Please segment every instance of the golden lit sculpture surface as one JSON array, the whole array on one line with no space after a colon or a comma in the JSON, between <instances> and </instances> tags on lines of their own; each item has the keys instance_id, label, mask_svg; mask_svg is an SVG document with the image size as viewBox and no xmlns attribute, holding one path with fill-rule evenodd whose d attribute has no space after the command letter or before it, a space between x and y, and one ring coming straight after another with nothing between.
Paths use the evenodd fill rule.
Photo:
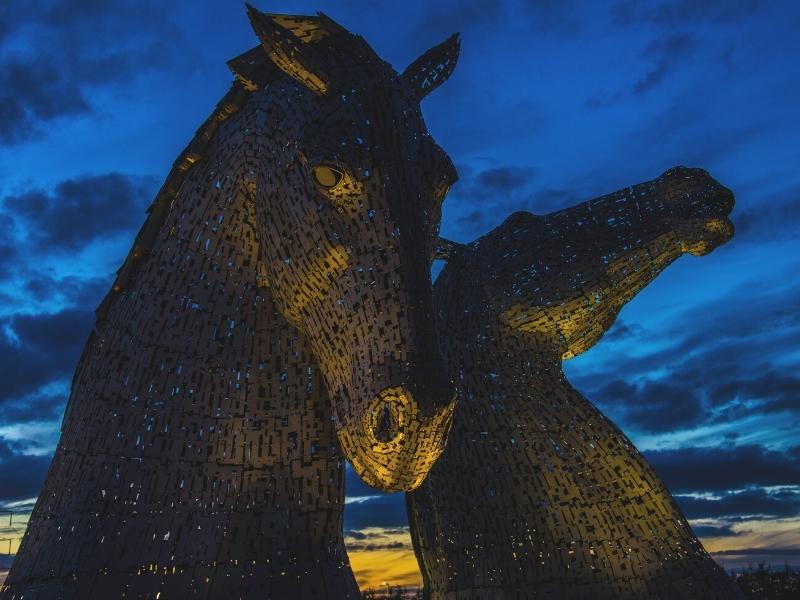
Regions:
<instances>
[{"instance_id":1,"label":"golden lit sculpture surface","mask_svg":"<svg viewBox=\"0 0 800 600\"><path fill-rule=\"evenodd\" d=\"M734 196L702 170L677 167L652 180L544 217L516 212L496 229L465 247L450 245L448 263L435 285L435 303L444 355L459 388L460 399L446 450L421 487L407 496L411 532L429 599L626 598L737 598L732 582L704 550L666 488L630 440L565 380L560 362L593 346L613 323L621 307L683 253L704 254L731 238L734 229L727 218Z\"/></svg>"},{"instance_id":2,"label":"golden lit sculpture surface","mask_svg":"<svg viewBox=\"0 0 800 600\"><path fill-rule=\"evenodd\" d=\"M56 454L1 597L6 599L98 598L358 598L342 540L344 457L370 484L397 491L417 486L442 450L455 396L442 364L433 323L430 265L438 237L441 201L456 175L448 158L425 131L419 101L451 71L458 53L457 37L428 51L400 76L359 38L327 18L266 15L250 9L250 16L262 44L230 62L237 80L178 160L149 211L148 218L105 300L76 372Z\"/></svg>"}]
</instances>

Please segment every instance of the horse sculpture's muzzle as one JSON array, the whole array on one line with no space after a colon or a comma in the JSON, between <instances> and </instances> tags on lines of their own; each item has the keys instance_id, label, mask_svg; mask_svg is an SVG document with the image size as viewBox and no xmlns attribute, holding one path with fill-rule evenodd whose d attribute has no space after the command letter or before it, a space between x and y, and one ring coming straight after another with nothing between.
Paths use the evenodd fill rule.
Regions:
<instances>
[{"instance_id":1,"label":"horse sculpture's muzzle","mask_svg":"<svg viewBox=\"0 0 800 600\"><path fill-rule=\"evenodd\" d=\"M734 226L729 217L735 202L733 193L702 169L675 168L668 172L694 182L694 193L690 195L683 209L683 213L677 221L676 230L684 251L701 257L729 241L734 236Z\"/></svg>"},{"instance_id":2,"label":"horse sculpture's muzzle","mask_svg":"<svg viewBox=\"0 0 800 600\"><path fill-rule=\"evenodd\" d=\"M380 390L366 405L359 417L339 430L340 441L356 472L368 485L387 491L409 491L419 486L444 449L455 406L455 394L451 383L439 380L429 386L391 385Z\"/></svg>"}]
</instances>

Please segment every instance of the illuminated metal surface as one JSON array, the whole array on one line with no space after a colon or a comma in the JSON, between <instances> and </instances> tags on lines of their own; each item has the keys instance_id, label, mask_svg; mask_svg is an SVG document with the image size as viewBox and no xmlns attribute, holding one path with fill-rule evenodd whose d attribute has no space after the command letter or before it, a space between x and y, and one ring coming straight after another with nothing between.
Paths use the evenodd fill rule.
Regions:
<instances>
[{"instance_id":1,"label":"illuminated metal surface","mask_svg":"<svg viewBox=\"0 0 800 600\"><path fill-rule=\"evenodd\" d=\"M628 597L731 597L730 585L703 550L663 485L624 435L565 381L559 362L591 347L610 326L622 305L684 251L702 255L733 233L725 219L732 198L703 172L677 169L654 181L544 218L517 212L501 227L465 248L437 241L441 202L456 176L447 156L428 137L418 102L452 73L459 50L455 36L426 53L399 76L360 39L326 18L266 15L250 10L261 45L230 62L237 80L174 166L106 300L78 368L59 446L6 590L6 598L198 597L346 598L359 596L342 545L343 454L368 483L388 490L418 487L441 452L453 409L449 377L437 350L428 269L434 254L451 260L435 288L445 360L464 390L449 449L409 502L415 541L431 598Z\"/></svg>"},{"instance_id":2,"label":"illuminated metal surface","mask_svg":"<svg viewBox=\"0 0 800 600\"><path fill-rule=\"evenodd\" d=\"M442 449L455 402L451 383L445 376L433 325L430 264L438 237L440 204L456 175L449 160L427 134L418 102L451 72L459 50L456 37L427 52L400 76L365 44L326 17L266 15L250 9L250 18L262 44L229 63L237 80L175 164L106 300L77 369L57 451L2 597L19 598L343 598L359 596L342 541L344 455L370 484L399 491L418 485Z\"/></svg>"},{"instance_id":3,"label":"illuminated metal surface","mask_svg":"<svg viewBox=\"0 0 800 600\"><path fill-rule=\"evenodd\" d=\"M460 389L460 400L445 452L419 489L407 495L412 535L429 599L625 598L737 598L730 580L705 552L662 482L625 435L565 380L560 362L592 347L614 321L621 307L683 253L703 254L731 238L734 230L726 217L733 204L733 195L700 169L675 168L655 179L547 216L516 212L495 230L463 248L448 248L449 263L436 282L434 294L445 358Z\"/></svg>"}]
</instances>

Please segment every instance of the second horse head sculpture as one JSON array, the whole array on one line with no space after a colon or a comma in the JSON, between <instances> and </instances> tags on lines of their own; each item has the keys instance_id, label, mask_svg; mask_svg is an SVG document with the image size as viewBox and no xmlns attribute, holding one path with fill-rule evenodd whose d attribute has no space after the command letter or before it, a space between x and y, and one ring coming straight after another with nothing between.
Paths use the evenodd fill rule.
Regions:
<instances>
[{"instance_id":1,"label":"second horse head sculpture","mask_svg":"<svg viewBox=\"0 0 800 600\"><path fill-rule=\"evenodd\" d=\"M592 347L614 322L621 308L682 254L704 255L731 239L734 229L727 216L733 206L733 194L702 169L675 167L657 178L552 214L513 213L503 224L468 245L451 247L452 256L435 285L435 303L445 359L460 388L461 399L446 451L419 489L407 495L412 537L430 600L458 598L737 598L733 583L704 550L665 485L623 433L567 382L560 363Z\"/></svg>"}]
</instances>

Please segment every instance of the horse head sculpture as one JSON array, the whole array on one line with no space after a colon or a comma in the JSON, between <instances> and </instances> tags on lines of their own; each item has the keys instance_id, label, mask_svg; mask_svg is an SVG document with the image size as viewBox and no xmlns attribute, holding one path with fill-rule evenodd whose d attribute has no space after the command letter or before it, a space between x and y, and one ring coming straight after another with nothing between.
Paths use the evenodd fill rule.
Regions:
<instances>
[{"instance_id":1,"label":"horse head sculpture","mask_svg":"<svg viewBox=\"0 0 800 600\"><path fill-rule=\"evenodd\" d=\"M675 167L657 178L552 214L515 213L493 231L465 246L442 244L451 257L433 288L444 355L462 396L446 451L419 489L407 495L412 537L429 598L476 597L490 589L492 597L690 598L737 598L734 585L703 549L666 487L624 434L567 382L561 363L593 346L613 323L621 308L682 254L704 255L732 238L733 227L727 216L733 206L733 194L703 170Z\"/></svg>"},{"instance_id":2,"label":"horse head sculpture","mask_svg":"<svg viewBox=\"0 0 800 600\"><path fill-rule=\"evenodd\" d=\"M508 332L516 331L526 339L522 346L541 348L543 353L559 360L574 357L593 346L613 323L622 307L669 264L683 254L704 255L733 238L734 227L728 217L734 203L733 193L700 168L676 167L651 180L543 217L522 211L513 214L495 230L466 246L451 245L452 263L443 273L440 290L453 290L447 301L436 302L444 319L440 329L469 338L473 332L466 332L462 313L452 307L462 307L472 315L469 322L483 329L499 327ZM466 296L447 279L454 277L470 277L475 271L494 274L481 279L480 292ZM502 332L492 336L496 339L508 335Z\"/></svg>"},{"instance_id":3,"label":"horse head sculpture","mask_svg":"<svg viewBox=\"0 0 800 600\"><path fill-rule=\"evenodd\" d=\"M248 6L250 19L262 45L229 63L242 82L257 89L250 101L261 102L271 124L268 138L252 157L248 183L253 199L259 232L263 276L283 316L308 338L332 398L334 419L341 447L357 473L370 485L392 491L417 488L443 449L454 406L454 391L440 357L432 314L430 267L438 238L441 204L456 175L452 163L427 132L420 109L420 100L451 75L460 46L456 35L428 51L399 75L362 40L322 14L312 17L264 14ZM264 62L287 76L265 76Z\"/></svg>"},{"instance_id":4,"label":"horse head sculpture","mask_svg":"<svg viewBox=\"0 0 800 600\"><path fill-rule=\"evenodd\" d=\"M452 72L459 50L456 36L427 52L400 75L378 58L366 43L326 17L269 15L248 9L261 44L228 63L237 78L176 161L148 211L148 216L98 313L74 377L58 447L12 571L0 591L0 598L40 597L83 598L190 596L201 598L360 598L342 539L344 455L368 483L391 491L417 487L442 451L453 413L454 392L441 358L433 321L430 264L437 244L441 202L456 175L451 162L427 135L419 102Z\"/></svg>"}]
</instances>

